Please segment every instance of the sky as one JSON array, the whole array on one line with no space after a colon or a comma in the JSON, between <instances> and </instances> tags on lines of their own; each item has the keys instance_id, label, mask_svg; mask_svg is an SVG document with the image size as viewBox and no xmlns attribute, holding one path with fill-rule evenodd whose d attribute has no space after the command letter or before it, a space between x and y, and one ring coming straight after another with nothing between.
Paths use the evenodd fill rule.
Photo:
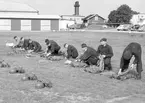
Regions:
<instances>
[{"instance_id":1,"label":"sky","mask_svg":"<svg viewBox=\"0 0 145 103\"><path fill-rule=\"evenodd\" d=\"M80 2L80 15L86 16L90 14L97 14L107 19L110 12L111 11L117 9L120 5L125 4L129 5L132 9L133 10L138 12L145 13L145 0L77 0L78 1ZM74 14L74 4L76 0L7 0L3 0L6 1L12 1L16 2L25 3L31 6L36 9L41 13L39 14L48 15L70 15Z\"/></svg>"}]
</instances>

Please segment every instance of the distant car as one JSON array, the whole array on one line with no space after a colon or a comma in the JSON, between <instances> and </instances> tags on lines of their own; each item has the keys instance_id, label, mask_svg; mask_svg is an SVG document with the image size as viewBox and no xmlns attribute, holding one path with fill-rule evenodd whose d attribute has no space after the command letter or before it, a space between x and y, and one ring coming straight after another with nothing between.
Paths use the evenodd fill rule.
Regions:
<instances>
[{"instance_id":1,"label":"distant car","mask_svg":"<svg viewBox=\"0 0 145 103\"><path fill-rule=\"evenodd\" d=\"M133 27L132 25L131 31L138 31L138 30L140 27L140 25L134 25Z\"/></svg>"},{"instance_id":2,"label":"distant car","mask_svg":"<svg viewBox=\"0 0 145 103\"><path fill-rule=\"evenodd\" d=\"M121 25L117 27L117 30L120 31L127 31L131 30L131 26L132 27L130 24L123 24L125 25Z\"/></svg>"},{"instance_id":3,"label":"distant car","mask_svg":"<svg viewBox=\"0 0 145 103\"><path fill-rule=\"evenodd\" d=\"M124 25L121 25L117 27L118 32L119 31L122 31L124 27Z\"/></svg>"},{"instance_id":4,"label":"distant car","mask_svg":"<svg viewBox=\"0 0 145 103\"><path fill-rule=\"evenodd\" d=\"M108 26L106 25L101 26L104 28L108 28Z\"/></svg>"},{"instance_id":5,"label":"distant car","mask_svg":"<svg viewBox=\"0 0 145 103\"><path fill-rule=\"evenodd\" d=\"M74 24L72 25L71 25L67 28L72 29L81 29L82 24Z\"/></svg>"},{"instance_id":6,"label":"distant car","mask_svg":"<svg viewBox=\"0 0 145 103\"><path fill-rule=\"evenodd\" d=\"M125 25L124 26L123 31L127 31L131 30L132 26L133 25L127 24Z\"/></svg>"},{"instance_id":7,"label":"distant car","mask_svg":"<svg viewBox=\"0 0 145 103\"><path fill-rule=\"evenodd\" d=\"M138 31L141 32L145 32L145 25L143 25L139 27Z\"/></svg>"}]
</instances>

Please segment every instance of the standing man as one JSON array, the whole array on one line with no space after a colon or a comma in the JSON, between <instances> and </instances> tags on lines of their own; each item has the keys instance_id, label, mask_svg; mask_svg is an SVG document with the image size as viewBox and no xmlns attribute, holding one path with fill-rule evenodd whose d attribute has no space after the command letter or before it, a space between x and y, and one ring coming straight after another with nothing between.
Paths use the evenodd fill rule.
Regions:
<instances>
[{"instance_id":1,"label":"standing man","mask_svg":"<svg viewBox=\"0 0 145 103\"><path fill-rule=\"evenodd\" d=\"M42 47L41 46L38 42L34 41L33 42L30 38L29 40L29 49L31 52L35 52L36 53L41 52Z\"/></svg>"},{"instance_id":2,"label":"standing man","mask_svg":"<svg viewBox=\"0 0 145 103\"><path fill-rule=\"evenodd\" d=\"M93 65L97 65L98 59L98 54L96 50L91 47L89 47L85 44L83 43L81 46L84 53L82 54L78 60L79 62L83 62L87 64L88 66Z\"/></svg>"},{"instance_id":3,"label":"standing man","mask_svg":"<svg viewBox=\"0 0 145 103\"><path fill-rule=\"evenodd\" d=\"M55 41L47 39L45 39L45 42L47 46L47 52L46 50L47 56L54 55L58 55L59 53L60 47Z\"/></svg>"},{"instance_id":4,"label":"standing man","mask_svg":"<svg viewBox=\"0 0 145 103\"><path fill-rule=\"evenodd\" d=\"M68 45L66 42L64 45L65 50L66 48L67 53L66 54L66 58L69 59L71 58L76 59L78 56L78 52L76 48L72 45Z\"/></svg>"},{"instance_id":5,"label":"standing man","mask_svg":"<svg viewBox=\"0 0 145 103\"><path fill-rule=\"evenodd\" d=\"M113 51L111 46L107 44L107 39L106 38L102 38L100 41L101 45L99 46L97 51L100 56L104 59L104 70L112 70L111 61L111 59L113 55Z\"/></svg>"},{"instance_id":6,"label":"standing man","mask_svg":"<svg viewBox=\"0 0 145 103\"><path fill-rule=\"evenodd\" d=\"M134 64L138 64L137 65L136 69L138 74L137 79L141 79L141 72L143 71L142 66L142 62L141 58L142 52L141 45L135 42L133 42L129 44L124 50L121 58L120 65L120 72L117 74L121 74L121 72L123 72L127 69L128 69L130 61L133 55L135 58L134 62L131 66L133 69Z\"/></svg>"}]
</instances>

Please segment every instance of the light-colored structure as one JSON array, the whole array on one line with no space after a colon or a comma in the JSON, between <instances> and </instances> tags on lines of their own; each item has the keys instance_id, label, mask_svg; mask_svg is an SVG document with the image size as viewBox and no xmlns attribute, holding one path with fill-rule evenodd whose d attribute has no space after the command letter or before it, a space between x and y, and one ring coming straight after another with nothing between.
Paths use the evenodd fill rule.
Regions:
<instances>
[{"instance_id":1,"label":"light-colored structure","mask_svg":"<svg viewBox=\"0 0 145 103\"><path fill-rule=\"evenodd\" d=\"M62 30L67 30L69 26L75 24L75 21L73 20L60 20L59 23L59 29Z\"/></svg>"},{"instance_id":2,"label":"light-colored structure","mask_svg":"<svg viewBox=\"0 0 145 103\"><path fill-rule=\"evenodd\" d=\"M60 16L58 15L39 15L39 11L29 6L30 5L14 2L0 1L0 30L9 31L46 31L55 30L59 30L59 24Z\"/></svg>"},{"instance_id":3,"label":"light-colored structure","mask_svg":"<svg viewBox=\"0 0 145 103\"><path fill-rule=\"evenodd\" d=\"M145 23L145 14L141 13L142 14L137 14L133 15L131 20L129 21L134 25L144 25Z\"/></svg>"},{"instance_id":4,"label":"light-colored structure","mask_svg":"<svg viewBox=\"0 0 145 103\"><path fill-rule=\"evenodd\" d=\"M58 15L20 15L16 14L18 15L0 15L0 30L18 31L46 31L55 30L59 30L59 24L60 16Z\"/></svg>"},{"instance_id":5,"label":"light-colored structure","mask_svg":"<svg viewBox=\"0 0 145 103\"><path fill-rule=\"evenodd\" d=\"M76 24L80 24L84 22L83 21L82 19L86 16L74 15L61 15L61 19L64 20L68 20L72 21L73 20Z\"/></svg>"}]
</instances>

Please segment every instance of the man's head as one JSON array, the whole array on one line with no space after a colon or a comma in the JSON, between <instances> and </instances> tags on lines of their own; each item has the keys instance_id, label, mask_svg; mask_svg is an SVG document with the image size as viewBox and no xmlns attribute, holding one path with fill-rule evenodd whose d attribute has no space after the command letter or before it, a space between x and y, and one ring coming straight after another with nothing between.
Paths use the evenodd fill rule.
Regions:
<instances>
[{"instance_id":1,"label":"man's head","mask_svg":"<svg viewBox=\"0 0 145 103\"><path fill-rule=\"evenodd\" d=\"M24 37L22 37L21 36L20 41L24 41Z\"/></svg>"},{"instance_id":2,"label":"man's head","mask_svg":"<svg viewBox=\"0 0 145 103\"><path fill-rule=\"evenodd\" d=\"M87 46L84 42L81 46L83 51L85 52L87 50Z\"/></svg>"},{"instance_id":3,"label":"man's head","mask_svg":"<svg viewBox=\"0 0 145 103\"><path fill-rule=\"evenodd\" d=\"M19 39L17 38L19 37L15 36L12 38L16 41Z\"/></svg>"},{"instance_id":4,"label":"man's head","mask_svg":"<svg viewBox=\"0 0 145 103\"><path fill-rule=\"evenodd\" d=\"M49 39L45 39L46 46L47 45L49 45Z\"/></svg>"},{"instance_id":5,"label":"man's head","mask_svg":"<svg viewBox=\"0 0 145 103\"><path fill-rule=\"evenodd\" d=\"M107 43L107 39L106 38L102 38L100 41L101 45L106 45Z\"/></svg>"},{"instance_id":6,"label":"man's head","mask_svg":"<svg viewBox=\"0 0 145 103\"><path fill-rule=\"evenodd\" d=\"M32 41L33 40L29 39L29 43L32 43Z\"/></svg>"},{"instance_id":7,"label":"man's head","mask_svg":"<svg viewBox=\"0 0 145 103\"><path fill-rule=\"evenodd\" d=\"M123 57L125 60L130 60L132 56L132 53L128 50L124 52Z\"/></svg>"},{"instance_id":8,"label":"man's head","mask_svg":"<svg viewBox=\"0 0 145 103\"><path fill-rule=\"evenodd\" d=\"M66 48L68 48L68 44L66 42L64 45L64 48L68 49Z\"/></svg>"}]
</instances>

